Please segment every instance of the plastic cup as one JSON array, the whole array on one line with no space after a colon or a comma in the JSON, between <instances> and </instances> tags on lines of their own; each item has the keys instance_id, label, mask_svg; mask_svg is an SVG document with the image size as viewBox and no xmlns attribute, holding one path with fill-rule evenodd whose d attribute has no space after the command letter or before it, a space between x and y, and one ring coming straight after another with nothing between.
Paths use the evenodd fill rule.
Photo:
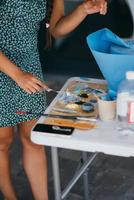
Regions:
<instances>
[{"instance_id":1,"label":"plastic cup","mask_svg":"<svg viewBox=\"0 0 134 200\"><path fill-rule=\"evenodd\" d=\"M115 119L116 115L116 100L105 100L100 98L102 97L99 97L98 100L98 109L99 117L102 121L106 121Z\"/></svg>"}]
</instances>

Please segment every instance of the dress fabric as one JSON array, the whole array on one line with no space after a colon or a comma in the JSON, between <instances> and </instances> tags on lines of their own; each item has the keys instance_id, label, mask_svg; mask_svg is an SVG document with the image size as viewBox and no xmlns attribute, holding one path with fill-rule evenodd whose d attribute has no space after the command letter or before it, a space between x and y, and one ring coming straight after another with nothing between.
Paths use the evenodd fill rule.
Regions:
<instances>
[{"instance_id":1,"label":"dress fabric","mask_svg":"<svg viewBox=\"0 0 134 200\"><path fill-rule=\"evenodd\" d=\"M24 71L31 73L37 76L41 80L43 80L43 76L39 57L38 46L37 48L38 40L38 31L40 26L40 22L45 18L46 8L46 0L1 0L0 3L0 50L14 63ZM19 115L15 112L20 111L26 111L34 113L44 112L46 105L46 99L45 92L38 92L34 94L28 94L22 89L8 76L2 72L0 72L0 127L11 126L15 125L21 122L29 121L38 117L38 115L34 114Z\"/></svg>"}]
</instances>

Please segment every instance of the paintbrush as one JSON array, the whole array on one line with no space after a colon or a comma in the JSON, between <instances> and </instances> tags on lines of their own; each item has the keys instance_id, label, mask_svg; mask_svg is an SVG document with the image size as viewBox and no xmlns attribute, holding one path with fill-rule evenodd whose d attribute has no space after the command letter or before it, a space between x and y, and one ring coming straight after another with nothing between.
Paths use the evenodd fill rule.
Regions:
<instances>
[{"instance_id":1,"label":"paintbrush","mask_svg":"<svg viewBox=\"0 0 134 200\"><path fill-rule=\"evenodd\" d=\"M76 116L62 115L53 114L43 113L30 112L24 111L17 111L16 114L21 115L35 114L36 115L48 117L57 118L65 119L72 120L78 120L85 121L96 122L97 121L96 118L91 117L93 116Z\"/></svg>"}]
</instances>

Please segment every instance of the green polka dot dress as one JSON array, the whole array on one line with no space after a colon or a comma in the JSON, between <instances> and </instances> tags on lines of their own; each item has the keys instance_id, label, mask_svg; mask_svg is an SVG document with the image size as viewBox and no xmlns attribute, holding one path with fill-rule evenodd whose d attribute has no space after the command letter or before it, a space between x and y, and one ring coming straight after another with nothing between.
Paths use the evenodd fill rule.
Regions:
<instances>
[{"instance_id":1,"label":"green polka dot dress","mask_svg":"<svg viewBox=\"0 0 134 200\"><path fill-rule=\"evenodd\" d=\"M43 80L43 76L40 63L39 56L38 47L37 49L38 33L39 27L41 22L45 16L46 10L46 0L1 0L0 3L0 50L14 63L23 70L27 72L31 73L37 76L41 80ZM19 111L38 112L44 112L46 105L46 101L45 92L38 92L31 95L27 93L22 89L9 77L5 73L0 72L0 127L13 126L19 123L31 120L36 118L40 116L30 114L28 115L19 115L15 112Z\"/></svg>"}]
</instances>

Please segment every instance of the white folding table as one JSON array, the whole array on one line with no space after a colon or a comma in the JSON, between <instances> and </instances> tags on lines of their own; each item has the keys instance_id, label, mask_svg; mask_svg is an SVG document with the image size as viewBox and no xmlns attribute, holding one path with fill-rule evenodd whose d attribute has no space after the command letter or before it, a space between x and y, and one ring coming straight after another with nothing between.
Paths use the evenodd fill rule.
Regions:
<instances>
[{"instance_id":1,"label":"white folding table","mask_svg":"<svg viewBox=\"0 0 134 200\"><path fill-rule=\"evenodd\" d=\"M100 152L105 154L119 156L127 157L134 156L134 135L123 135L117 131L117 126L116 121L111 121L103 122L99 120L97 122L98 128L89 130L83 130L75 129L71 137L65 136L57 136L59 135L54 136L50 134L47 134L39 132L31 131L31 139L34 143L49 146L51 147L52 161L53 172L54 178L55 200L61 200L65 198L78 179L83 175L85 196L85 200L89 200L90 199L88 191L88 177L87 170L89 166ZM61 192L60 174L59 170L58 153L58 148L70 149L74 150L78 150L83 152L83 164L80 168L74 175L74 176L65 189ZM46 111L46 114L49 110L54 104L57 96L50 105ZM40 117L37 123L41 123L44 121L44 117ZM92 154L88 159L87 152L92 152ZM63 87L63 90L66 85Z\"/></svg>"}]
</instances>

